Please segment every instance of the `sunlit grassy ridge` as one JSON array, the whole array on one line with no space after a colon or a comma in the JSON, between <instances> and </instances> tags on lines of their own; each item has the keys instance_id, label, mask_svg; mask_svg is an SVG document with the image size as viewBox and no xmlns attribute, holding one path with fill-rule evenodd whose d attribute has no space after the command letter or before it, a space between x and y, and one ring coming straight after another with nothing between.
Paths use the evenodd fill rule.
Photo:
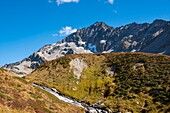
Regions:
<instances>
[{"instance_id":1,"label":"sunlit grassy ridge","mask_svg":"<svg viewBox=\"0 0 170 113\"><path fill-rule=\"evenodd\" d=\"M128 111L132 111L137 113L142 112L149 112L153 113L160 112L167 112L170 108L170 57L162 55L158 55L142 53L111 53L107 54L97 54L75 55L71 55L54 60L44 64L33 72L25 78L32 82L37 83L51 88L54 87L62 93L69 96L88 103L93 104L101 99L101 105L113 111L118 111L118 110L123 112ZM72 70L70 70L69 62L76 58L84 59L83 60L89 67L83 71L80 79L75 78ZM113 74L109 75L106 70L111 67Z\"/></svg>"},{"instance_id":2,"label":"sunlit grassy ridge","mask_svg":"<svg viewBox=\"0 0 170 113\"><path fill-rule=\"evenodd\" d=\"M46 92L41 89L34 87L30 84L26 82L23 78L20 78L16 77L2 69L0 69L0 109L0 113L53 113L57 112L62 113L72 113L79 112L79 113L83 112L82 108L79 108L75 106L70 105L59 100L55 97L49 93Z\"/></svg>"}]
</instances>

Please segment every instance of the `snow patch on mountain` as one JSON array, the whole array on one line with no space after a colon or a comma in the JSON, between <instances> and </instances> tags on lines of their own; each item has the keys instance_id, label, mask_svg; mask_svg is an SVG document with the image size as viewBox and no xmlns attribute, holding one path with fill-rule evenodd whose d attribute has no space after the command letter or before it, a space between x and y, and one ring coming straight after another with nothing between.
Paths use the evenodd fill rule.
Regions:
<instances>
[{"instance_id":1,"label":"snow patch on mountain","mask_svg":"<svg viewBox=\"0 0 170 113\"><path fill-rule=\"evenodd\" d=\"M102 53L109 53L115 51L111 49L107 51L103 51Z\"/></svg>"},{"instance_id":2,"label":"snow patch on mountain","mask_svg":"<svg viewBox=\"0 0 170 113\"><path fill-rule=\"evenodd\" d=\"M81 45L85 45L86 43L87 42L79 41L78 44Z\"/></svg>"},{"instance_id":3,"label":"snow patch on mountain","mask_svg":"<svg viewBox=\"0 0 170 113\"><path fill-rule=\"evenodd\" d=\"M161 52L157 54L163 54L167 52L165 51Z\"/></svg>"},{"instance_id":4,"label":"snow patch on mountain","mask_svg":"<svg viewBox=\"0 0 170 113\"><path fill-rule=\"evenodd\" d=\"M88 53L92 53L91 51L87 50L86 50L82 47L77 47L77 45L73 42L65 42L63 43L58 43L51 45L49 45L43 48L39 51L36 53L38 54L42 57L46 59L48 61L53 60L59 57L63 56L67 54L77 54ZM79 43L83 44L86 42L81 42Z\"/></svg>"},{"instance_id":5,"label":"snow patch on mountain","mask_svg":"<svg viewBox=\"0 0 170 113\"><path fill-rule=\"evenodd\" d=\"M100 44L106 44L106 41L108 40L100 40Z\"/></svg>"},{"instance_id":6,"label":"snow patch on mountain","mask_svg":"<svg viewBox=\"0 0 170 113\"><path fill-rule=\"evenodd\" d=\"M31 61L24 61L20 63L20 64L12 66L11 68L4 68L7 70L12 72L13 73L17 74L21 77L22 77L26 74L30 73L34 70L30 68L31 64L32 64Z\"/></svg>"},{"instance_id":7,"label":"snow patch on mountain","mask_svg":"<svg viewBox=\"0 0 170 113\"><path fill-rule=\"evenodd\" d=\"M161 29L152 35L154 38L161 34L161 33L165 30Z\"/></svg>"},{"instance_id":8,"label":"snow patch on mountain","mask_svg":"<svg viewBox=\"0 0 170 113\"><path fill-rule=\"evenodd\" d=\"M134 49L130 52L135 52L138 51Z\"/></svg>"}]
</instances>

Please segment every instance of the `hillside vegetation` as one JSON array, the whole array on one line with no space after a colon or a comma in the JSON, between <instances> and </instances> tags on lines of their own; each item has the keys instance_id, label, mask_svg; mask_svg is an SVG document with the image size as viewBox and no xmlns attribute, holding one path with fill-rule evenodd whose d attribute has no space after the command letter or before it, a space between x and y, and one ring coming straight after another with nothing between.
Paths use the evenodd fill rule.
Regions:
<instances>
[{"instance_id":1,"label":"hillside vegetation","mask_svg":"<svg viewBox=\"0 0 170 113\"><path fill-rule=\"evenodd\" d=\"M82 109L75 106L70 105L62 102L52 95L38 88L34 87L30 84L26 82L23 78L18 78L2 69L0 69L0 109L0 113L73 113L77 112L80 113L84 111Z\"/></svg>"},{"instance_id":2,"label":"hillside vegetation","mask_svg":"<svg viewBox=\"0 0 170 113\"><path fill-rule=\"evenodd\" d=\"M110 53L106 54L92 54L74 55L70 55L48 62L44 64L29 75L25 77L30 83L35 83L59 90L62 94L67 95L80 101L85 101L86 103L93 104L104 107L113 111L113 112L118 111L124 112L128 111L136 113L144 112L151 113L156 113L160 112L165 113L170 111L170 58L169 56L149 54L143 53ZM82 76L77 77L79 73ZM79 71L83 69L83 71ZM69 63L74 62L75 63Z\"/></svg>"}]
</instances>

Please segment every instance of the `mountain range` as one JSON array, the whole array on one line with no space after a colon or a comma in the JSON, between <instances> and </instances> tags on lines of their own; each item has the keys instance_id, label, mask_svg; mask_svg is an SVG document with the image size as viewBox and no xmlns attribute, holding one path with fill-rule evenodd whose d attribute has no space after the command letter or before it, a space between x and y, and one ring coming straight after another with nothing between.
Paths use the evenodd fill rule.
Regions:
<instances>
[{"instance_id":1,"label":"mountain range","mask_svg":"<svg viewBox=\"0 0 170 113\"><path fill-rule=\"evenodd\" d=\"M100 53L121 52L144 52L162 54L170 55L170 21L161 20L157 19L150 24L148 23L144 23L140 24L133 22L135 23L128 24L120 27L114 28L108 25L103 22L97 22L90 26L89 27L77 30L76 32L71 34L62 40L56 43L47 45L41 48L36 52L21 61L15 63L9 64L4 65L2 68L19 75L22 76L26 75L30 73L38 67L45 62L50 61L65 55L72 54L96 53Z\"/></svg>"}]
</instances>

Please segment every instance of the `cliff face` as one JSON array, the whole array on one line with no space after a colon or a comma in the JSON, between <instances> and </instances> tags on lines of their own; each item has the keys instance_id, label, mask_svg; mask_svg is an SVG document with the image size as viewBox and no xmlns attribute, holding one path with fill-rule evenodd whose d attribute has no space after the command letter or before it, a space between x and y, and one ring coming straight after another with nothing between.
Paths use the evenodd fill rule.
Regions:
<instances>
[{"instance_id":1,"label":"cliff face","mask_svg":"<svg viewBox=\"0 0 170 113\"><path fill-rule=\"evenodd\" d=\"M47 45L43 47L38 51L32 54L32 55L25 59L19 62L11 64L8 64L2 67L10 71L18 74L22 76L30 73L31 72L43 63L47 61L53 60L62 56L69 54L95 53L101 52L105 53L112 52L133 52L137 51L142 52L157 53L170 55L170 23L169 21L159 20L155 20L153 23L149 24L150 23L145 23L141 24L133 23L120 27L116 28L111 27L102 22L97 22L94 24L86 28L81 29L65 38L61 41L58 42L54 44Z\"/></svg>"}]
</instances>

